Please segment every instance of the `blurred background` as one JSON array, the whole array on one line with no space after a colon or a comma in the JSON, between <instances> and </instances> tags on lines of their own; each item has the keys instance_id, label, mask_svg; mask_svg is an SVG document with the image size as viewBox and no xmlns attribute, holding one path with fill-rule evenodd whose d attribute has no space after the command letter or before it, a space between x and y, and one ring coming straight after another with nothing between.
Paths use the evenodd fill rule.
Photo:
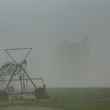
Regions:
<instances>
[{"instance_id":1,"label":"blurred background","mask_svg":"<svg viewBox=\"0 0 110 110\"><path fill-rule=\"evenodd\" d=\"M110 12L109 14L110 6L110 0L1 0L0 3L0 48L17 48L32 47L33 50L29 58L29 62L28 66L31 73L32 77L37 77L42 76L46 82L48 87L92 87L96 86L109 87L110 81L110 57L109 59L110 54L109 49L110 45L109 40L110 42L110 36L109 38L110 32L109 30L110 26ZM17 54L22 56L23 52Z\"/></svg>"}]
</instances>

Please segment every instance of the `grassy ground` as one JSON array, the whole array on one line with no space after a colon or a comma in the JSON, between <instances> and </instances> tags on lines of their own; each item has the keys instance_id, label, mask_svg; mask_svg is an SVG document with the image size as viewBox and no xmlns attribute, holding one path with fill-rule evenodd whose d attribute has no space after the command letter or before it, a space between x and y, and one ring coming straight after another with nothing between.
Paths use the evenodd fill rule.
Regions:
<instances>
[{"instance_id":1,"label":"grassy ground","mask_svg":"<svg viewBox=\"0 0 110 110\"><path fill-rule=\"evenodd\" d=\"M10 106L6 107L1 107L0 110L60 110L62 109L54 108L44 107L30 106L29 107L23 106Z\"/></svg>"},{"instance_id":2,"label":"grassy ground","mask_svg":"<svg viewBox=\"0 0 110 110\"><path fill-rule=\"evenodd\" d=\"M66 89L68 88L65 88L61 89L51 89L50 92L51 96L53 96L60 97L62 100L64 110L110 110L110 89L108 88L74 88Z\"/></svg>"},{"instance_id":3,"label":"grassy ground","mask_svg":"<svg viewBox=\"0 0 110 110\"><path fill-rule=\"evenodd\" d=\"M50 88L52 89L48 89L48 92L51 98L48 100L41 100L37 102L31 100L27 101L24 101L27 103L22 103L18 105L18 104L15 103L10 105L1 106L0 109L1 110L110 110L110 89L108 88L67 88L58 88L54 89Z\"/></svg>"}]
</instances>

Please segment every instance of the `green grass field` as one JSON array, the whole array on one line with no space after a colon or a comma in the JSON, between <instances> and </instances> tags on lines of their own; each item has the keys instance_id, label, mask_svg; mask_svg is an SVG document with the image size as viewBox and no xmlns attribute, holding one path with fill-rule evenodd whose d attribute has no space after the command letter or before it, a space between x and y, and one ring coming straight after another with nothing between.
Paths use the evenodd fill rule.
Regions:
<instances>
[{"instance_id":1,"label":"green grass field","mask_svg":"<svg viewBox=\"0 0 110 110\"><path fill-rule=\"evenodd\" d=\"M39 102L27 101L27 103L19 104L15 104L0 106L0 110L110 110L110 89L108 88L57 88L51 89L53 88L49 89L48 90L48 94L49 94L51 98L48 100L40 100Z\"/></svg>"},{"instance_id":2,"label":"green grass field","mask_svg":"<svg viewBox=\"0 0 110 110\"><path fill-rule=\"evenodd\" d=\"M60 97L62 100L64 110L110 110L110 89L108 88L70 88L66 89L68 88L65 88L61 89L51 89L49 90L52 97L53 96Z\"/></svg>"}]
</instances>

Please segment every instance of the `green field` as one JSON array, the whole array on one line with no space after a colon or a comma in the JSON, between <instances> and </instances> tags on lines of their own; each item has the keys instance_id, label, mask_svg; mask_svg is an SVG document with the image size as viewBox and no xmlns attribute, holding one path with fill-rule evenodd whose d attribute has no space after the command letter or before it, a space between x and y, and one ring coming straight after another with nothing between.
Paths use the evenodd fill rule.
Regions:
<instances>
[{"instance_id":1,"label":"green field","mask_svg":"<svg viewBox=\"0 0 110 110\"><path fill-rule=\"evenodd\" d=\"M68 88L65 88L61 89L50 89L50 92L51 96L56 96L62 98L64 109L65 110L110 110L110 89L108 88L70 88L66 89Z\"/></svg>"},{"instance_id":2,"label":"green field","mask_svg":"<svg viewBox=\"0 0 110 110\"><path fill-rule=\"evenodd\" d=\"M51 89L53 88L49 89L48 88L48 92L51 98L48 100L41 100L37 102L32 101L32 100L22 104L12 104L8 105L0 106L0 110L110 110L110 89L108 88L57 88Z\"/></svg>"}]
</instances>

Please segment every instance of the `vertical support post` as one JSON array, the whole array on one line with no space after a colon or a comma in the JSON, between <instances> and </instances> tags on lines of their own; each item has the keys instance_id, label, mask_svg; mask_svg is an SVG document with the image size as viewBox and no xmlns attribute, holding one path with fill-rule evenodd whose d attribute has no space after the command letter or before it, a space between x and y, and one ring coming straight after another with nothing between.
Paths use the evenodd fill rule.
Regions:
<instances>
[{"instance_id":1,"label":"vertical support post","mask_svg":"<svg viewBox=\"0 0 110 110\"><path fill-rule=\"evenodd\" d=\"M25 90L25 80L24 73L22 73L22 79L23 87Z\"/></svg>"},{"instance_id":2,"label":"vertical support post","mask_svg":"<svg viewBox=\"0 0 110 110\"><path fill-rule=\"evenodd\" d=\"M23 92L22 80L22 76L20 75L19 77L21 90L21 96Z\"/></svg>"},{"instance_id":3,"label":"vertical support post","mask_svg":"<svg viewBox=\"0 0 110 110\"><path fill-rule=\"evenodd\" d=\"M25 88L28 88L28 80L26 78L26 84Z\"/></svg>"}]
</instances>

